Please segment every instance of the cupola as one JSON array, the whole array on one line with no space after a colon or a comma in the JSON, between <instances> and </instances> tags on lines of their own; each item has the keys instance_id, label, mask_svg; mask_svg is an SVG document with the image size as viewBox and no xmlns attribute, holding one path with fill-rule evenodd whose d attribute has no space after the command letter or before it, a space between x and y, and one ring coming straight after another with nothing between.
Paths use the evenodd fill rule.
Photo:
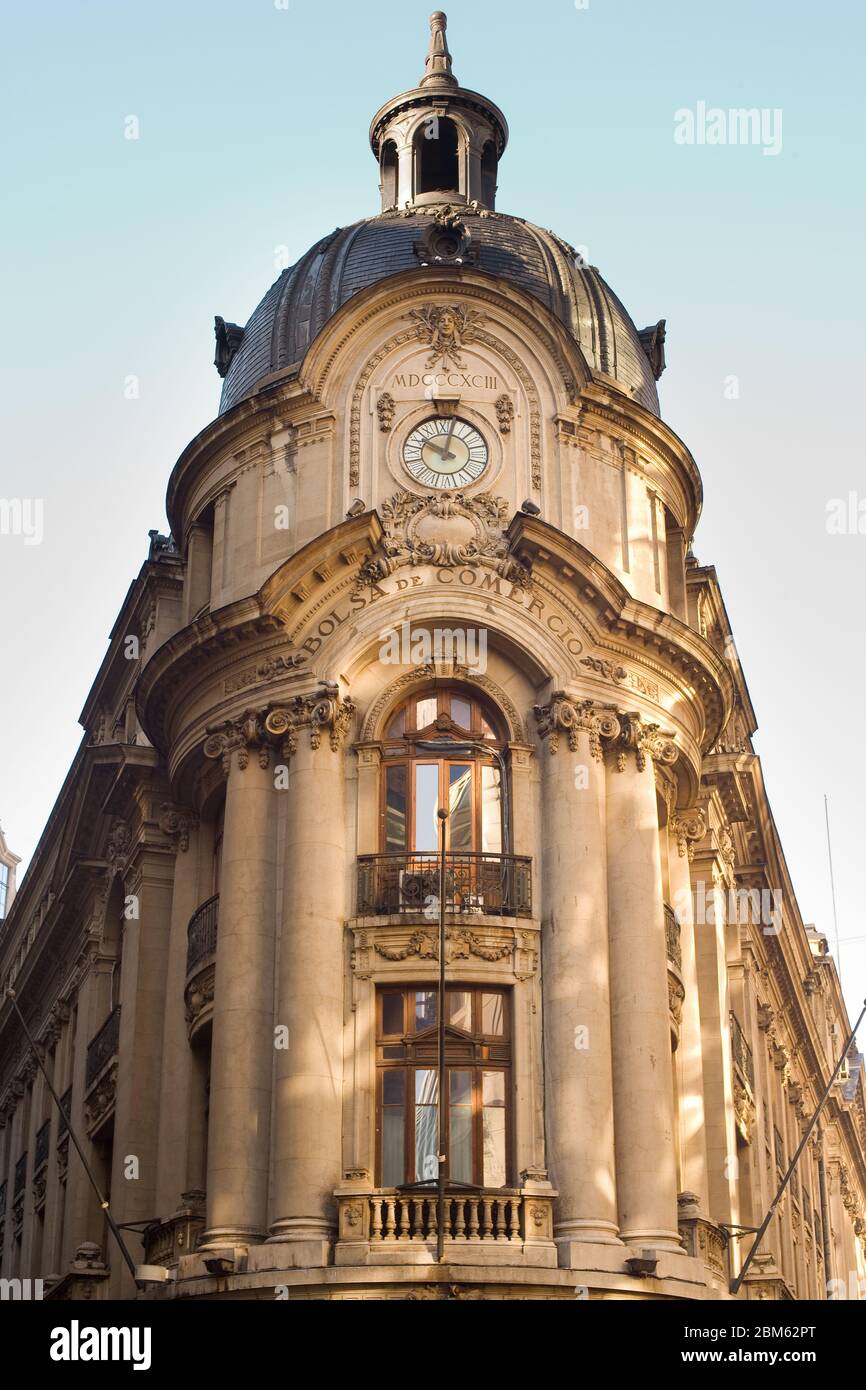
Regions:
<instances>
[{"instance_id":1,"label":"cupola","mask_svg":"<svg viewBox=\"0 0 866 1390\"><path fill-rule=\"evenodd\" d=\"M460 86L452 70L452 60L447 41L447 16L438 10L430 18L431 37L424 72L417 87L395 97L379 110L370 125L370 144L379 164L382 211L442 203L474 205L492 211L495 206L498 164L507 142L508 128L502 112L484 96Z\"/></svg>"}]
</instances>

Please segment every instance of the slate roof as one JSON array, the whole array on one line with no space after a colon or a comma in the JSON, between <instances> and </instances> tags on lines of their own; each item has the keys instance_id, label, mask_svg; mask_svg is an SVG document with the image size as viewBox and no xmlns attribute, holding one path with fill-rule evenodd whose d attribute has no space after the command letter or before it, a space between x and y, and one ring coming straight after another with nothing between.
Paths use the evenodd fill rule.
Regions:
<instances>
[{"instance_id":1,"label":"slate roof","mask_svg":"<svg viewBox=\"0 0 866 1390\"><path fill-rule=\"evenodd\" d=\"M422 213L408 217L387 213L334 231L317 243L294 266L281 273L247 323L242 341L225 377L220 408L221 415L253 393L265 376L300 362L312 342L336 311L356 293L377 282L420 266L413 246L434 219ZM538 299L559 318L578 343L591 367L613 377L651 412L659 414L657 390L650 363L630 316L595 268L578 266L568 245L552 233L518 218L498 213L489 217L466 217L474 248L479 252L475 268L508 281Z\"/></svg>"}]
</instances>

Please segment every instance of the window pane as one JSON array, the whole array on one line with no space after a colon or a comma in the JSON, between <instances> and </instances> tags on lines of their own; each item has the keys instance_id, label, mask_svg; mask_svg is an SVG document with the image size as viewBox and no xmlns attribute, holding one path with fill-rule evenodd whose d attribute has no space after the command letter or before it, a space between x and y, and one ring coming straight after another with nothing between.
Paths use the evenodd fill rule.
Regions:
<instances>
[{"instance_id":1,"label":"window pane","mask_svg":"<svg viewBox=\"0 0 866 1390\"><path fill-rule=\"evenodd\" d=\"M505 1073L501 1071L489 1071L483 1073L483 1106L505 1106Z\"/></svg>"},{"instance_id":2,"label":"window pane","mask_svg":"<svg viewBox=\"0 0 866 1390\"><path fill-rule=\"evenodd\" d=\"M438 710L438 697L434 695L417 700L415 728L419 731L435 721Z\"/></svg>"},{"instance_id":3,"label":"window pane","mask_svg":"<svg viewBox=\"0 0 866 1390\"><path fill-rule=\"evenodd\" d=\"M437 1021L437 994L432 991L416 991L415 996L415 1030L419 1031L434 1026Z\"/></svg>"},{"instance_id":4,"label":"window pane","mask_svg":"<svg viewBox=\"0 0 866 1390\"><path fill-rule=\"evenodd\" d=\"M405 1071L395 1070L383 1072L382 1162L382 1180L384 1186L396 1186L404 1181L405 1104Z\"/></svg>"},{"instance_id":5,"label":"window pane","mask_svg":"<svg viewBox=\"0 0 866 1390\"><path fill-rule=\"evenodd\" d=\"M385 852L399 852L407 848L407 769L406 764L386 767Z\"/></svg>"},{"instance_id":6,"label":"window pane","mask_svg":"<svg viewBox=\"0 0 866 1390\"><path fill-rule=\"evenodd\" d=\"M390 1105L400 1105L404 1104L405 1088L405 1073L402 1069L384 1070L382 1074L383 1094L383 1103L386 1107Z\"/></svg>"},{"instance_id":7,"label":"window pane","mask_svg":"<svg viewBox=\"0 0 866 1390\"><path fill-rule=\"evenodd\" d=\"M484 765L482 769L482 851L497 854L502 853L502 817L500 783L500 767Z\"/></svg>"},{"instance_id":8,"label":"window pane","mask_svg":"<svg viewBox=\"0 0 866 1390\"><path fill-rule=\"evenodd\" d=\"M456 1182L473 1183L472 1158L472 1072L452 1069L449 1074L450 1090L450 1148L449 1152L450 1166L450 1178Z\"/></svg>"},{"instance_id":9,"label":"window pane","mask_svg":"<svg viewBox=\"0 0 866 1390\"><path fill-rule=\"evenodd\" d=\"M498 1188L506 1185L506 1133L505 1076L503 1072L484 1072L483 1077L482 1142L483 1148L483 1185L488 1188Z\"/></svg>"},{"instance_id":10,"label":"window pane","mask_svg":"<svg viewBox=\"0 0 866 1390\"><path fill-rule=\"evenodd\" d=\"M449 816L450 847L453 853L472 852L472 770L470 765L449 765Z\"/></svg>"},{"instance_id":11,"label":"window pane","mask_svg":"<svg viewBox=\"0 0 866 1390\"><path fill-rule=\"evenodd\" d=\"M382 994L383 1032L384 1036L393 1036L402 1035L404 1031L403 992L392 992Z\"/></svg>"},{"instance_id":12,"label":"window pane","mask_svg":"<svg viewBox=\"0 0 866 1390\"><path fill-rule=\"evenodd\" d=\"M435 1070L419 1070L415 1071L415 1180L420 1181L436 1177L438 1171L437 1150L438 1100L437 1074Z\"/></svg>"},{"instance_id":13,"label":"window pane","mask_svg":"<svg viewBox=\"0 0 866 1390\"><path fill-rule=\"evenodd\" d=\"M451 701L451 716L452 720L466 730L471 730L471 705L469 701L461 698L452 696Z\"/></svg>"},{"instance_id":14,"label":"window pane","mask_svg":"<svg viewBox=\"0 0 866 1390\"><path fill-rule=\"evenodd\" d=\"M468 991L449 990L446 995L447 1001L447 1008L446 1021L453 1026L471 1033L472 1023L472 994Z\"/></svg>"},{"instance_id":15,"label":"window pane","mask_svg":"<svg viewBox=\"0 0 866 1390\"><path fill-rule=\"evenodd\" d=\"M439 769L437 764L423 764L415 763L415 815L414 850L422 852L436 851L439 847L438 842L439 835L437 814L439 795Z\"/></svg>"},{"instance_id":16,"label":"window pane","mask_svg":"<svg viewBox=\"0 0 866 1390\"><path fill-rule=\"evenodd\" d=\"M482 993L482 1035L487 1036L504 1036L504 996L499 993Z\"/></svg>"},{"instance_id":17,"label":"window pane","mask_svg":"<svg viewBox=\"0 0 866 1390\"><path fill-rule=\"evenodd\" d=\"M402 1107L392 1107L383 1111L382 1150L382 1182L385 1187L394 1187L404 1182L404 1157L405 1115Z\"/></svg>"},{"instance_id":18,"label":"window pane","mask_svg":"<svg viewBox=\"0 0 866 1390\"><path fill-rule=\"evenodd\" d=\"M405 726L405 708L399 711L392 719L386 731L386 737L398 738L403 734Z\"/></svg>"}]
</instances>

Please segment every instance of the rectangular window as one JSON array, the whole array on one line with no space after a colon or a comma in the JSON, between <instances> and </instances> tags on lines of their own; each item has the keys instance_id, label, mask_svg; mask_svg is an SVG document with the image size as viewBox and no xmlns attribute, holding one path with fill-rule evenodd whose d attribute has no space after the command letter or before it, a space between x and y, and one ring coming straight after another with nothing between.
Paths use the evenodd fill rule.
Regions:
<instances>
[{"instance_id":1,"label":"rectangular window","mask_svg":"<svg viewBox=\"0 0 866 1390\"><path fill-rule=\"evenodd\" d=\"M447 989L445 1013L445 1138L449 1159L448 1180L491 1192L509 1186L511 1053L507 991L459 986ZM437 1051L438 991L415 986L408 988L385 988L378 991L377 1022L377 1065L379 1072L377 1131L379 1138L377 1169L379 1185L389 1188L435 1181L438 1165L439 1121Z\"/></svg>"}]
</instances>

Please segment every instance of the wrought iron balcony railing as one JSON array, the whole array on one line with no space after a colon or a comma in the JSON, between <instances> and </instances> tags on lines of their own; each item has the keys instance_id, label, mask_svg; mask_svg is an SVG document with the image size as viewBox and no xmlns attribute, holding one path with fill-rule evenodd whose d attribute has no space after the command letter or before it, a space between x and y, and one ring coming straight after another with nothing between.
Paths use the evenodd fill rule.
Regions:
<instances>
[{"instance_id":1,"label":"wrought iron balcony railing","mask_svg":"<svg viewBox=\"0 0 866 1390\"><path fill-rule=\"evenodd\" d=\"M198 964L216 952L218 925L219 895L217 894L204 902L193 915L188 926L187 975L191 974Z\"/></svg>"},{"instance_id":2,"label":"wrought iron balcony railing","mask_svg":"<svg viewBox=\"0 0 866 1390\"><path fill-rule=\"evenodd\" d=\"M121 1010L119 1004L109 1015L105 1022L88 1045L85 1074L85 1088L89 1089L107 1064L117 1053L119 1042L120 1016Z\"/></svg>"},{"instance_id":3,"label":"wrought iron balcony railing","mask_svg":"<svg viewBox=\"0 0 866 1390\"><path fill-rule=\"evenodd\" d=\"M667 959L679 970L682 968L681 929L673 909L666 903L664 907Z\"/></svg>"},{"instance_id":4,"label":"wrought iron balcony railing","mask_svg":"<svg viewBox=\"0 0 866 1390\"><path fill-rule=\"evenodd\" d=\"M34 1157L34 1173L47 1163L49 1152L50 1128L50 1119L45 1121L36 1134Z\"/></svg>"},{"instance_id":5,"label":"wrought iron balcony railing","mask_svg":"<svg viewBox=\"0 0 866 1390\"><path fill-rule=\"evenodd\" d=\"M463 853L446 855L446 909L447 913L526 917L532 914L531 861L530 857L482 853ZM438 853L403 853L360 856L358 862L358 916L427 914L438 918L440 877Z\"/></svg>"},{"instance_id":6,"label":"wrought iron balcony railing","mask_svg":"<svg viewBox=\"0 0 866 1390\"><path fill-rule=\"evenodd\" d=\"M61 1113L58 1125L58 1141L67 1133L69 1127L68 1122L68 1118L71 1113L72 1085L69 1087L60 1098L60 1107Z\"/></svg>"},{"instance_id":7,"label":"wrought iron balcony railing","mask_svg":"<svg viewBox=\"0 0 866 1390\"><path fill-rule=\"evenodd\" d=\"M754 1090L754 1066L752 1050L746 1039L741 1026L735 1014L731 1012L730 1019L733 1060L753 1092Z\"/></svg>"}]
</instances>

